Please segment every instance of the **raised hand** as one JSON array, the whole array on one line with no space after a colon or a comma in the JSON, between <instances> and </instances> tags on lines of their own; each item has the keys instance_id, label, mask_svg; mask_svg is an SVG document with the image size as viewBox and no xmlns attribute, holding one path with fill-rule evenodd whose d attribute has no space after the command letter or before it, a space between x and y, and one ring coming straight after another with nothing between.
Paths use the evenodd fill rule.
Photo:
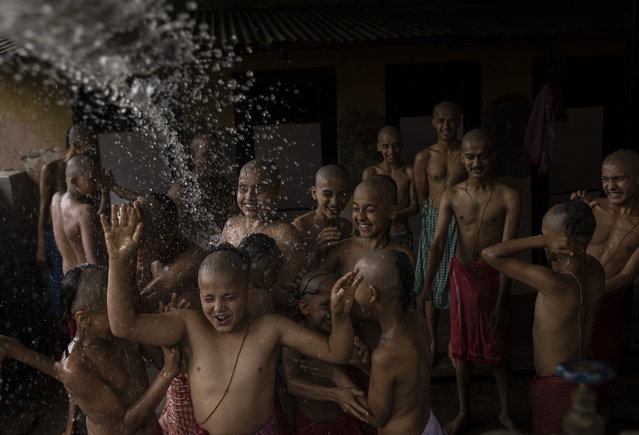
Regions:
<instances>
[{"instance_id":1,"label":"raised hand","mask_svg":"<svg viewBox=\"0 0 639 435\"><path fill-rule=\"evenodd\" d=\"M544 246L557 255L564 255L573 256L579 253L584 253L584 246L572 236L564 232L557 232L555 233L548 233L544 234Z\"/></svg>"},{"instance_id":2,"label":"raised hand","mask_svg":"<svg viewBox=\"0 0 639 435\"><path fill-rule=\"evenodd\" d=\"M351 310L354 298L355 291L363 279L363 276L358 276L358 270L356 269L339 278L332 288L330 301L331 305L331 309L333 316L348 315Z\"/></svg>"},{"instance_id":3,"label":"raised hand","mask_svg":"<svg viewBox=\"0 0 639 435\"><path fill-rule=\"evenodd\" d=\"M111 225L104 214L100 215L100 218L105 237L109 258L113 260L125 259L129 259L136 254L141 236L142 224L139 220L139 212L136 205L134 209L128 204L124 203L120 207L119 213L116 205L112 205L111 210Z\"/></svg>"},{"instance_id":4,"label":"raised hand","mask_svg":"<svg viewBox=\"0 0 639 435\"><path fill-rule=\"evenodd\" d=\"M589 192L585 190L579 190L577 191L572 193L570 197L570 200L580 200L585 203L589 205L592 208L595 204L596 206L597 201L592 199Z\"/></svg>"},{"instance_id":5,"label":"raised hand","mask_svg":"<svg viewBox=\"0 0 639 435\"><path fill-rule=\"evenodd\" d=\"M317 236L317 246L320 251L321 255L325 255L328 251L340 241L341 235L337 227L333 226L329 226L324 228Z\"/></svg>"},{"instance_id":6,"label":"raised hand","mask_svg":"<svg viewBox=\"0 0 639 435\"><path fill-rule=\"evenodd\" d=\"M181 299L178 304L177 297L177 293L172 293L170 301L166 305L163 301L159 301L159 307L158 312L160 313L164 312L168 312L172 310L185 309L189 309L192 304L185 299Z\"/></svg>"}]
</instances>

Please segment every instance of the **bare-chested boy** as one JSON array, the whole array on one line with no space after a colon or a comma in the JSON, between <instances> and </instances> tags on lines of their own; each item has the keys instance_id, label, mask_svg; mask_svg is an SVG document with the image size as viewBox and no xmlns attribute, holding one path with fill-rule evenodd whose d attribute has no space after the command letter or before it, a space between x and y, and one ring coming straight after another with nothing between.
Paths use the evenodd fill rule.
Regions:
<instances>
[{"instance_id":1,"label":"bare-chested boy","mask_svg":"<svg viewBox=\"0 0 639 435\"><path fill-rule=\"evenodd\" d=\"M142 312L148 312L155 311L159 302L167 303L174 292L179 298L188 301L193 309L200 309L199 294L197 287L197 273L204 256L202 251L184 238L178 229L178 212L174 203L168 196L156 193L144 196L138 202L141 218L146 230L141 240L137 263L137 286L142 296Z\"/></svg>"},{"instance_id":2,"label":"bare-chested boy","mask_svg":"<svg viewBox=\"0 0 639 435\"><path fill-rule=\"evenodd\" d=\"M368 421L378 427L378 434L444 434L430 408L429 391L431 359L425 321L417 312L408 309L412 304L413 271L407 256L398 251L390 249L379 249L367 252L357 263L359 276L363 278L356 291L355 298L364 311L371 313L380 322L382 335L378 345L371 355L371 375L367 400L369 414Z\"/></svg>"},{"instance_id":3,"label":"bare-chested boy","mask_svg":"<svg viewBox=\"0 0 639 435\"><path fill-rule=\"evenodd\" d=\"M571 401L570 396L575 384L566 381L555 375L557 365L563 362L589 356L589 339L593 330L595 317L603 294L605 276L603 268L595 258L585 252L595 230L595 218L587 205L579 201L571 201L551 207L542 220L542 234L536 236L499 243L483 250L482 259L502 273L537 290L533 330L534 358L537 375L532 381L530 394L533 414L533 434L563 433L562 422L563 415L569 409ZM551 267L528 264L514 258L518 253L543 247Z\"/></svg>"},{"instance_id":4,"label":"bare-chested boy","mask_svg":"<svg viewBox=\"0 0 639 435\"><path fill-rule=\"evenodd\" d=\"M254 233L262 233L274 238L284 257L284 262L278 278L278 283L281 290L274 293L274 301L277 310L281 310L295 306L294 292L297 286L295 280L306 262L302 246L300 234L294 226L278 218L276 204L282 192L280 172L272 162L259 159L255 159L244 165L240 171L237 189L237 204L242 214L228 219L222 232L221 241L237 246L243 238Z\"/></svg>"},{"instance_id":5,"label":"bare-chested boy","mask_svg":"<svg viewBox=\"0 0 639 435\"><path fill-rule=\"evenodd\" d=\"M375 175L363 181L356 187L353 197L352 220L359 235L340 241L332 252L322 262L322 269L333 271L345 271L352 270L359 259L367 252L372 249L389 248L398 250L405 253L414 265L414 254L408 249L390 239L390 231L391 223L397 214L397 191L395 183L392 178L386 175Z\"/></svg>"},{"instance_id":6,"label":"bare-chested boy","mask_svg":"<svg viewBox=\"0 0 639 435\"><path fill-rule=\"evenodd\" d=\"M468 175L460 158L460 149L461 143L456 134L462 122L461 110L457 105L449 101L444 101L437 104L433 110L432 124L436 131L437 142L421 151L415 156L414 172L416 191L421 210L421 232L419 241L414 292L419 293L423 286L425 269L430 247L433 241L441 198L444 191L466 179ZM428 324L433 327L431 340L433 359L437 360L438 354L437 327L441 310L448 309L450 305L449 264L456 250L457 232L455 220L451 219L441 264L435 276L432 288L433 300L425 308Z\"/></svg>"},{"instance_id":7,"label":"bare-chested boy","mask_svg":"<svg viewBox=\"0 0 639 435\"><path fill-rule=\"evenodd\" d=\"M363 171L362 177L363 181L374 175L387 175L394 179L397 186L397 195L398 209L391 226L390 235L391 240L407 248L412 250L412 235L408 223L408 218L414 215L419 211L419 207L416 193L412 166L401 161L401 154L404 144L401 132L396 126L388 125L379 129L377 140L377 149L383 157L383 161L376 165L370 166Z\"/></svg>"},{"instance_id":8,"label":"bare-chested boy","mask_svg":"<svg viewBox=\"0 0 639 435\"><path fill-rule=\"evenodd\" d=\"M450 264L451 294L451 347L456 373L460 407L458 416L445 427L448 434L458 433L471 417L470 402L470 385L474 362L491 364L497 383L501 407L500 420L508 429L513 429L509 406L510 372L510 280L490 266L481 262L480 254L483 248L496 243L512 239L517 236L521 212L521 198L515 190L495 181L493 170L496 155L495 146L489 134L483 130L475 129L466 134L462 141L460 156L469 175L468 179L446 190L442 195L433 243L430 249L422 292L418 298L418 308L426 301L432 300L432 285L442 259L450 221L456 218L459 235L456 252Z\"/></svg>"},{"instance_id":9,"label":"bare-chested boy","mask_svg":"<svg viewBox=\"0 0 639 435\"><path fill-rule=\"evenodd\" d=\"M337 165L327 165L320 168L315 175L315 185L311 187L311 194L317 205L316 209L296 218L292 223L300 232L303 242L309 245L309 254L319 259L323 258L326 253L341 240L350 237L352 233L352 224L340 215L351 197L350 175L344 167Z\"/></svg>"},{"instance_id":10,"label":"bare-chested boy","mask_svg":"<svg viewBox=\"0 0 639 435\"><path fill-rule=\"evenodd\" d=\"M96 163L92 158L81 155L76 155L67 162L65 172L67 188L66 193L58 192L54 194L51 204L51 216L55 240L63 259L63 273L82 263L99 264L105 264L105 255L103 235L99 223L95 201L99 196L98 179L98 168Z\"/></svg>"},{"instance_id":11,"label":"bare-chested boy","mask_svg":"<svg viewBox=\"0 0 639 435\"><path fill-rule=\"evenodd\" d=\"M603 161L601 171L602 188L606 196L592 201L586 191L575 192L571 197L582 199L591 205L597 224L592 240L588 246L587 253L597 259L602 265L606 274L605 294L596 319L592 337L591 347L593 357L605 361L618 370L621 365L624 329L623 320L624 292L632 283L639 273L639 155L636 151L628 149L620 149L607 156Z\"/></svg>"},{"instance_id":12,"label":"bare-chested boy","mask_svg":"<svg viewBox=\"0 0 639 435\"><path fill-rule=\"evenodd\" d=\"M348 374L358 370L351 366L341 366L303 357L291 349L282 348L282 360L288 392L293 396L295 403L295 431L296 435L315 434L341 434L358 435L362 433L362 424L354 416L363 421L367 420L367 410L358 400L362 400L365 394ZM298 307L304 318L302 324L313 331L326 335L331 332L331 320L330 301L331 289L338 278L336 274L320 270L314 270L304 275L300 284L300 296Z\"/></svg>"},{"instance_id":13,"label":"bare-chested boy","mask_svg":"<svg viewBox=\"0 0 639 435\"><path fill-rule=\"evenodd\" d=\"M360 281L355 278L356 271L348 273L336 283L331 294L332 330L329 338L308 330L288 319L277 315L265 315L258 318L246 317L246 304L249 264L241 255L227 250L214 252L203 261L199 273L198 281L203 312L191 310L177 310L156 314L136 314L134 300L135 284L132 278L137 250L142 231L135 214L124 204L118 214L114 206L112 210L112 226L101 216L109 253L109 272L108 301L109 323L115 335L132 339L150 345L179 345L186 359L193 406L196 420L203 430L220 434L283 434L288 433L281 411L277 412L274 399L275 375L280 346L284 345L313 357L337 363L348 362L353 344L353 332L349 314L352 305L354 289Z\"/></svg>"},{"instance_id":14,"label":"bare-chested boy","mask_svg":"<svg viewBox=\"0 0 639 435\"><path fill-rule=\"evenodd\" d=\"M0 361L7 357L14 358L39 370L63 383L70 396L85 414L88 433L93 435L130 434L142 434L151 435L157 433L157 425L154 413L172 379L177 373L179 365L179 351L164 349L164 366L150 386L147 377L145 365L138 345L112 336L109 324L106 304L107 268L94 265L82 265L72 269L66 274L62 287L63 299L72 304L64 307L73 318L77 326L77 332L70 346L70 353L59 362L52 360L25 347L12 338L0 336Z\"/></svg>"},{"instance_id":15,"label":"bare-chested boy","mask_svg":"<svg viewBox=\"0 0 639 435\"><path fill-rule=\"evenodd\" d=\"M66 188L65 172L66 162L72 157L78 154L85 154L94 155L96 151L96 144L95 135L85 126L81 124L74 124L67 132L66 144L67 150L65 157L43 165L40 174L39 186L40 192L38 224L38 237L36 259L38 265L47 269L48 280L47 281L49 305L51 313L55 315L60 315L59 298L60 286L63 278L62 267L62 258L55 242L51 220L50 208L53 195L57 192L64 192Z\"/></svg>"}]
</instances>

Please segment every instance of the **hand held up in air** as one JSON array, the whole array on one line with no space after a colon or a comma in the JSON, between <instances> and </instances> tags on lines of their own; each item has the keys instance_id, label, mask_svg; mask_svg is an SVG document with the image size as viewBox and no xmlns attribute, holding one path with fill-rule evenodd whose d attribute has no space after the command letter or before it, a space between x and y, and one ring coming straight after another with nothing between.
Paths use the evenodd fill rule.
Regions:
<instances>
[{"instance_id":1,"label":"hand held up in air","mask_svg":"<svg viewBox=\"0 0 639 435\"><path fill-rule=\"evenodd\" d=\"M108 252L110 260L126 260L130 259L136 255L141 235L143 223L140 223L138 206L133 207L125 203L120 206L119 213L116 205L112 205L111 210L111 225L103 213L100 217L105 237Z\"/></svg>"}]
</instances>

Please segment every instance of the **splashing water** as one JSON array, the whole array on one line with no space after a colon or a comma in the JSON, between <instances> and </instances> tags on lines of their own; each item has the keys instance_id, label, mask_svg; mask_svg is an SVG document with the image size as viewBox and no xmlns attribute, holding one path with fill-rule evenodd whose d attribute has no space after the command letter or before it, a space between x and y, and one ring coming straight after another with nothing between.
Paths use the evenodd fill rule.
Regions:
<instances>
[{"instance_id":1,"label":"splashing water","mask_svg":"<svg viewBox=\"0 0 639 435\"><path fill-rule=\"evenodd\" d=\"M23 47L13 59L22 72L43 73L53 81L67 83L74 92L83 91L98 95L97 104L115 105L123 117L133 118L135 125L158 149L183 185L190 188L183 189L185 206L201 221L212 221L211 211L217 208L214 204L204 205L197 179L188 168L188 159L179 142L179 123L175 113L176 108L189 107L210 125L215 123L213 117L226 106L243 98L240 91L248 85L232 79L212 78L211 74L231 67L240 60L233 46L217 47L206 26L197 23L186 13L176 13L161 0L98 0L80 1L4 0L0 23L0 32ZM227 147L236 139L232 130L225 138ZM233 170L232 165L219 165L219 170L228 172L227 177ZM213 154L226 155L227 151L218 148ZM194 2L188 2L186 10L194 10Z\"/></svg>"}]
</instances>

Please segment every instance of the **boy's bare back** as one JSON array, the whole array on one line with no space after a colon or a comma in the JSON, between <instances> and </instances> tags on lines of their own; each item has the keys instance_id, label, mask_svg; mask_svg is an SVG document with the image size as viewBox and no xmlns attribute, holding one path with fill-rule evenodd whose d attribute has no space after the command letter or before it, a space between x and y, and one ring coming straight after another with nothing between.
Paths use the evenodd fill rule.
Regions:
<instances>
[{"instance_id":1,"label":"boy's bare back","mask_svg":"<svg viewBox=\"0 0 639 435\"><path fill-rule=\"evenodd\" d=\"M57 192L52 198L51 207L51 215L56 243L63 258L63 272L66 273L70 269L83 263L104 264L104 246L103 237L95 208L91 205L80 202L68 193Z\"/></svg>"},{"instance_id":2,"label":"boy's bare back","mask_svg":"<svg viewBox=\"0 0 639 435\"><path fill-rule=\"evenodd\" d=\"M419 434L426 426L430 412L430 406L428 393L430 378L430 358L426 353L430 347L424 318L413 311L406 311L404 317L398 320L396 328L391 339L381 338L378 346L371 355L371 382L368 403L374 400L374 396L378 382L385 384L392 383L393 389L392 409L390 414L390 418L384 426L378 428L378 434Z\"/></svg>"},{"instance_id":3,"label":"boy's bare back","mask_svg":"<svg viewBox=\"0 0 639 435\"><path fill-rule=\"evenodd\" d=\"M137 344L114 338L111 346L104 348L83 348L77 344L63 364L61 379L69 393L87 417L87 428L90 433L96 435L108 435L113 433L114 428L120 427L123 422L117 420L125 410L135 403L149 387L146 369ZM156 429L156 421L152 417L134 434L154 434Z\"/></svg>"},{"instance_id":4,"label":"boy's bare back","mask_svg":"<svg viewBox=\"0 0 639 435\"><path fill-rule=\"evenodd\" d=\"M595 318L603 295L604 274L601 265L593 256L585 255L586 265L572 275L568 273L555 272L539 284L547 291L540 290L535 303L533 334L535 366L538 375L543 376L554 375L558 364L570 360L589 356L588 348Z\"/></svg>"}]
</instances>

